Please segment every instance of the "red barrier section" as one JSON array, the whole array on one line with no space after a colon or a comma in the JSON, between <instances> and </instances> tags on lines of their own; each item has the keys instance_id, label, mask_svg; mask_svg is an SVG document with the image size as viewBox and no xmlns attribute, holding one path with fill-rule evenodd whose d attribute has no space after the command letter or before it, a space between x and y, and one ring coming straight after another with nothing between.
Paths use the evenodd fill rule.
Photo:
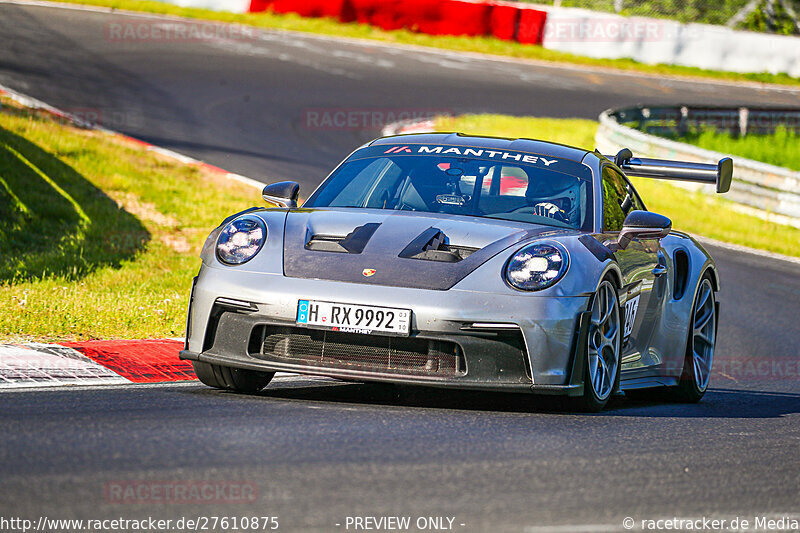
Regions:
<instances>
[{"instance_id":1,"label":"red barrier section","mask_svg":"<svg viewBox=\"0 0 800 533\"><path fill-rule=\"evenodd\" d=\"M491 16L491 34L496 38L510 41L515 40L517 27L519 16L521 10L515 6L501 5L496 5L492 7Z\"/></svg>"},{"instance_id":2,"label":"red barrier section","mask_svg":"<svg viewBox=\"0 0 800 533\"><path fill-rule=\"evenodd\" d=\"M347 4L352 11L355 21L360 23L373 25L386 30L394 30L403 28L410 19L407 14L410 8L404 8L400 0L347 0ZM410 3L417 3L413 0Z\"/></svg>"},{"instance_id":3,"label":"red barrier section","mask_svg":"<svg viewBox=\"0 0 800 533\"><path fill-rule=\"evenodd\" d=\"M267 10L273 2L272 0L250 0L249 10L247 11L252 13L257 12L262 12Z\"/></svg>"},{"instance_id":4,"label":"red barrier section","mask_svg":"<svg viewBox=\"0 0 800 533\"><path fill-rule=\"evenodd\" d=\"M87 357L131 381L140 383L191 380L196 379L190 362L180 360L177 355L183 346L183 342L170 340L119 340L117 341L90 341L79 343L64 343L63 345L73 348Z\"/></svg>"},{"instance_id":5,"label":"red barrier section","mask_svg":"<svg viewBox=\"0 0 800 533\"><path fill-rule=\"evenodd\" d=\"M520 9L520 15L517 36L517 41L521 43L541 45L543 37L546 17L546 12L539 11L531 9Z\"/></svg>"},{"instance_id":6,"label":"red barrier section","mask_svg":"<svg viewBox=\"0 0 800 533\"><path fill-rule=\"evenodd\" d=\"M441 16L438 34L453 35L483 36L490 34L490 17L492 9L492 5L481 3L462 2L455 0L441 2Z\"/></svg>"},{"instance_id":7,"label":"red barrier section","mask_svg":"<svg viewBox=\"0 0 800 533\"><path fill-rule=\"evenodd\" d=\"M509 5L496 5L487 3L458 0L251 0L250 11L256 12L270 9L278 13L297 13L306 17L333 17L345 22L356 22L373 25L389 31L404 28L417 32L435 35L493 36L500 39L536 44L541 44L546 12Z\"/></svg>"}]
</instances>

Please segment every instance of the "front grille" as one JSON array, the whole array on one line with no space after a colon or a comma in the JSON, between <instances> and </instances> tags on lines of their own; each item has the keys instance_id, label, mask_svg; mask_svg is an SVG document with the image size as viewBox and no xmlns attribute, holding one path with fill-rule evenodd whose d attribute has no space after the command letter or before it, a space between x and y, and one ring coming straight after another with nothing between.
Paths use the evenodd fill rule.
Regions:
<instances>
[{"instance_id":1,"label":"front grille","mask_svg":"<svg viewBox=\"0 0 800 533\"><path fill-rule=\"evenodd\" d=\"M291 362L322 367L397 374L451 377L465 373L466 369L460 347L454 342L414 338L356 334L291 327L263 326L253 331L261 340L259 353L252 355L281 359Z\"/></svg>"}]
</instances>

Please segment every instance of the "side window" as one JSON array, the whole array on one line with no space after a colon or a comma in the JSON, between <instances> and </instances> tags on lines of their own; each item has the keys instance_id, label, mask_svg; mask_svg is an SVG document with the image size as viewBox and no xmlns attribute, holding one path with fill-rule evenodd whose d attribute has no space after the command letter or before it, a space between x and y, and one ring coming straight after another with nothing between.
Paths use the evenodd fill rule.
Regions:
<instances>
[{"instance_id":1,"label":"side window","mask_svg":"<svg viewBox=\"0 0 800 533\"><path fill-rule=\"evenodd\" d=\"M641 200L638 194L632 186L631 187L633 203L633 209L636 210L647 210L644 204Z\"/></svg>"},{"instance_id":2,"label":"side window","mask_svg":"<svg viewBox=\"0 0 800 533\"><path fill-rule=\"evenodd\" d=\"M529 179L527 174L521 167L496 165L490 168L482 183L482 195L525 197L528 186Z\"/></svg>"},{"instance_id":3,"label":"side window","mask_svg":"<svg viewBox=\"0 0 800 533\"><path fill-rule=\"evenodd\" d=\"M641 199L631 183L630 180L623 176L627 192L626 195L627 201L623 200L622 208L627 216L632 210L647 210ZM617 174L619 173L613 172Z\"/></svg>"},{"instance_id":4,"label":"side window","mask_svg":"<svg viewBox=\"0 0 800 533\"><path fill-rule=\"evenodd\" d=\"M510 213L527 205L526 193L529 183L529 178L525 170L519 167L508 165L496 165L491 167L483 178L478 204L478 210L483 214Z\"/></svg>"},{"instance_id":5,"label":"side window","mask_svg":"<svg viewBox=\"0 0 800 533\"><path fill-rule=\"evenodd\" d=\"M506 166L501 166L500 171L499 192L501 195L525 197L528 186L528 176L520 167Z\"/></svg>"},{"instance_id":6,"label":"side window","mask_svg":"<svg viewBox=\"0 0 800 533\"><path fill-rule=\"evenodd\" d=\"M609 166L605 166L602 173L603 183L603 231L621 231L626 214L621 206L627 195L627 185L623 177Z\"/></svg>"}]
</instances>

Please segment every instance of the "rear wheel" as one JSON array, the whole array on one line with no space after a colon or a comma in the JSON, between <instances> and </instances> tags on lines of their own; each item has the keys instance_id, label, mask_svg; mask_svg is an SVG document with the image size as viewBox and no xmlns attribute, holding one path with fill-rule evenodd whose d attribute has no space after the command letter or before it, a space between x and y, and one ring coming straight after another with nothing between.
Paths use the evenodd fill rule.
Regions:
<instances>
[{"instance_id":1,"label":"rear wheel","mask_svg":"<svg viewBox=\"0 0 800 533\"><path fill-rule=\"evenodd\" d=\"M712 365L716 340L717 324L717 314L715 292L710 278L707 273L701 280L694 302L682 374L678 386L671 389L676 400L689 403L696 403L702 398L708 386Z\"/></svg>"},{"instance_id":2,"label":"rear wheel","mask_svg":"<svg viewBox=\"0 0 800 533\"><path fill-rule=\"evenodd\" d=\"M248 393L256 392L262 390L271 380L275 373L273 372L262 372L218 365L193 360L192 364L195 372L199 380L206 385L211 387L239 392Z\"/></svg>"},{"instance_id":3,"label":"rear wheel","mask_svg":"<svg viewBox=\"0 0 800 533\"><path fill-rule=\"evenodd\" d=\"M591 319L588 336L583 395L577 398L577 407L588 412L598 412L603 409L618 386L620 373L621 334L619 304L616 288L609 280L603 280L592 299L591 310Z\"/></svg>"}]
</instances>

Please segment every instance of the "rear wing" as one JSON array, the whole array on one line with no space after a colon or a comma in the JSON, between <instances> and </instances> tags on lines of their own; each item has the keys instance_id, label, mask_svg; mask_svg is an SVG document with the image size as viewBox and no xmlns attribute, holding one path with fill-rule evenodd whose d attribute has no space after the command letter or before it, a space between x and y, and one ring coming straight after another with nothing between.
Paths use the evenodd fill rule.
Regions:
<instances>
[{"instance_id":1,"label":"rear wing","mask_svg":"<svg viewBox=\"0 0 800 533\"><path fill-rule=\"evenodd\" d=\"M729 158L723 158L716 164L712 164L655 159L633 157L632 151L626 148L621 150L615 157L605 156L615 162L615 164L629 176L696 182L710 184L715 184L717 193L727 193L730 189L733 171L733 160Z\"/></svg>"}]
</instances>

